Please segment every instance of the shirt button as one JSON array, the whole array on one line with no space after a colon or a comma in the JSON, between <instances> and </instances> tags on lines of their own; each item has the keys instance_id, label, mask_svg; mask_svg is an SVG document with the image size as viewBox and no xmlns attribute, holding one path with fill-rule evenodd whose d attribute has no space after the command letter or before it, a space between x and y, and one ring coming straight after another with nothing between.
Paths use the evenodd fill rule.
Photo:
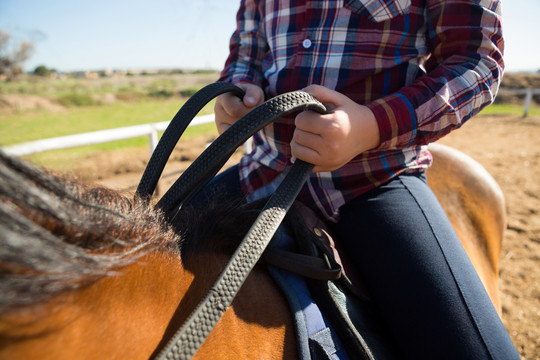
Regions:
<instances>
[{"instance_id":1,"label":"shirt button","mask_svg":"<svg viewBox=\"0 0 540 360\"><path fill-rule=\"evenodd\" d=\"M304 39L302 43L302 46L306 49L310 48L312 45L312 41L309 39Z\"/></svg>"}]
</instances>

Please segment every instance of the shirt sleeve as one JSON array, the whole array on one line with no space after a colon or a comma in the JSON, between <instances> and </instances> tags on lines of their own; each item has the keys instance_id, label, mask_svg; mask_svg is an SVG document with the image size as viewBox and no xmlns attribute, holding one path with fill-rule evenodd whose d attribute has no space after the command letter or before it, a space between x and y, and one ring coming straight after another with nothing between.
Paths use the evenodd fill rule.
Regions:
<instances>
[{"instance_id":1,"label":"shirt sleeve","mask_svg":"<svg viewBox=\"0 0 540 360\"><path fill-rule=\"evenodd\" d=\"M262 86L263 84L263 77L261 66L264 57L268 50L268 46L265 38L263 26L261 20L263 1L257 0L242 0L237 15L237 27L232 36L229 44L230 52L220 76L220 81L227 81L235 84L241 82L248 82Z\"/></svg>"},{"instance_id":2,"label":"shirt sleeve","mask_svg":"<svg viewBox=\"0 0 540 360\"><path fill-rule=\"evenodd\" d=\"M428 2L427 16L428 26L427 32L431 54L425 64L426 74L397 92L367 104L378 120L381 139L379 150L393 149L425 144L435 141L461 125L494 100L502 77L504 67L503 58L504 42L502 34L501 0L448 0L444 1Z\"/></svg>"}]
</instances>

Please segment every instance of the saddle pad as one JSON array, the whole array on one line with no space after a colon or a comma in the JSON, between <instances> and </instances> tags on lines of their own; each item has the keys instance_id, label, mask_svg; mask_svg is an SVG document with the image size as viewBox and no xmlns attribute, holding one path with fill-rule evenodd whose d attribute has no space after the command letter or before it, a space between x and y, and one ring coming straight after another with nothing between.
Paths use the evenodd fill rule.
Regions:
<instances>
[{"instance_id":1,"label":"saddle pad","mask_svg":"<svg viewBox=\"0 0 540 360\"><path fill-rule=\"evenodd\" d=\"M269 272L284 293L286 297L294 317L300 359L303 360L349 359L334 330L312 297L304 278L288 271L269 266ZM295 244L293 239L287 232L284 226L281 226L270 245L284 250L295 251Z\"/></svg>"}]
</instances>

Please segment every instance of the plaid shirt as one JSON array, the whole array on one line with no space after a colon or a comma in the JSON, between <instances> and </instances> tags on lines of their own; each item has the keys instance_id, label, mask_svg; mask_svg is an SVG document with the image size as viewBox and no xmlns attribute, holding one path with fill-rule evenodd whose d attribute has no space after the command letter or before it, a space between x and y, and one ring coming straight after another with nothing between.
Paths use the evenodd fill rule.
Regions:
<instances>
[{"instance_id":1,"label":"plaid shirt","mask_svg":"<svg viewBox=\"0 0 540 360\"><path fill-rule=\"evenodd\" d=\"M401 173L426 171L432 160L426 145L460 126L494 99L503 72L501 16L501 0L242 0L237 17L237 29L231 37L230 53L220 79L234 83L248 82L260 85L268 98L281 93L297 90L311 84L319 84L338 91L372 110L378 122L381 142L379 148L360 154L339 170L312 174L300 195L300 199L333 221L339 218L339 207L351 199L387 181ZM240 161L240 176L244 192L251 198L264 196L273 192L291 161L290 143L294 129L294 118L284 118L254 135L254 150Z\"/></svg>"}]
</instances>

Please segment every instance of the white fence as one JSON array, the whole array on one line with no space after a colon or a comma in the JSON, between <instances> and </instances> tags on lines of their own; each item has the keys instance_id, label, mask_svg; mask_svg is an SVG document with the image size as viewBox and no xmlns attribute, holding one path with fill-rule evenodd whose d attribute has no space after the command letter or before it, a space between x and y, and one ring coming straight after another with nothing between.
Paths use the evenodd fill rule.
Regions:
<instances>
[{"instance_id":1,"label":"white fence","mask_svg":"<svg viewBox=\"0 0 540 360\"><path fill-rule=\"evenodd\" d=\"M525 94L525 100L524 104L523 117L527 117L532 101L533 95L539 95L540 93L540 89L507 89L501 88L503 89L499 89L499 93L506 94L522 95Z\"/></svg>"},{"instance_id":2,"label":"white fence","mask_svg":"<svg viewBox=\"0 0 540 360\"><path fill-rule=\"evenodd\" d=\"M6 153L18 156L22 156L45 151L63 149L80 146L90 145L143 136L149 136L150 151L153 152L158 142L158 132L166 129L170 121L152 123L85 133L45 139L18 144L2 148ZM525 95L525 99L523 115L525 118L528 114L533 96L540 94L540 89L499 89L501 93L520 95ZM189 126L193 126L213 122L215 117L213 114L195 117ZM249 144L247 144L247 149L249 148Z\"/></svg>"},{"instance_id":3,"label":"white fence","mask_svg":"<svg viewBox=\"0 0 540 360\"><path fill-rule=\"evenodd\" d=\"M40 140L23 143L3 148L6 153L17 156L29 155L35 153L53 150L63 149L81 146L90 145L144 136L149 136L150 150L152 153L158 142L158 132L166 129L170 122L169 120L164 122L152 123L97 131ZM215 117L213 114L195 117L188 126L193 126L213 122Z\"/></svg>"}]
</instances>

